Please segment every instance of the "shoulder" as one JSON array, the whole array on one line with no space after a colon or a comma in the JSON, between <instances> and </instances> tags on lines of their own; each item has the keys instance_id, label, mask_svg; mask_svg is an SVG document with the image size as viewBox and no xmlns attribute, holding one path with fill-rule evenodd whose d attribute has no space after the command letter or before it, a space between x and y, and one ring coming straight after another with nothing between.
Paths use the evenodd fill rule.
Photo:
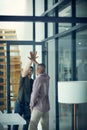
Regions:
<instances>
[{"instance_id":1,"label":"shoulder","mask_svg":"<svg viewBox=\"0 0 87 130\"><path fill-rule=\"evenodd\" d=\"M28 76L22 77L21 75L20 77L20 82L24 82L24 81L28 80Z\"/></svg>"},{"instance_id":2,"label":"shoulder","mask_svg":"<svg viewBox=\"0 0 87 130\"><path fill-rule=\"evenodd\" d=\"M40 77L38 76L37 76L34 81L34 84L38 83L40 81Z\"/></svg>"}]
</instances>

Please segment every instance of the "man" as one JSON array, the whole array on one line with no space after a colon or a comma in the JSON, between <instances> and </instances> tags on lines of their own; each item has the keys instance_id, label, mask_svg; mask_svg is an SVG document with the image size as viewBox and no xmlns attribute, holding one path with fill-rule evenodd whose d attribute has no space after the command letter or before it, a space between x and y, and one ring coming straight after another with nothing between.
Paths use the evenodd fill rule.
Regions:
<instances>
[{"instance_id":1,"label":"man","mask_svg":"<svg viewBox=\"0 0 87 130\"><path fill-rule=\"evenodd\" d=\"M39 121L41 121L42 129L43 130L48 130L49 124L48 126L49 122L49 118L48 113L50 109L49 96L48 97L49 89L49 79L50 79L48 75L45 72L45 66L42 62L41 64L37 64L37 66L36 70L37 76L34 82L33 87L32 93L31 96L30 104L30 108L32 112L31 113L31 117L29 126L29 130L37 130L37 128Z\"/></svg>"},{"instance_id":2,"label":"man","mask_svg":"<svg viewBox=\"0 0 87 130\"><path fill-rule=\"evenodd\" d=\"M36 53L32 52L30 52L30 56L32 56L27 58L31 59L31 60L27 65L25 69L24 68L21 74L20 81L19 89L18 94L18 95L15 106L14 112L17 113L19 113L22 117L23 115L23 117L26 121L26 125L23 126L23 130L28 130L28 127L30 119L30 114L31 116L29 104L30 104L30 98L32 90L33 81L34 81L31 77L33 73L33 67L31 66L32 64L32 57L33 59L36 58ZM19 125L18 127L18 125L14 125L13 128L13 130L18 130Z\"/></svg>"}]
</instances>

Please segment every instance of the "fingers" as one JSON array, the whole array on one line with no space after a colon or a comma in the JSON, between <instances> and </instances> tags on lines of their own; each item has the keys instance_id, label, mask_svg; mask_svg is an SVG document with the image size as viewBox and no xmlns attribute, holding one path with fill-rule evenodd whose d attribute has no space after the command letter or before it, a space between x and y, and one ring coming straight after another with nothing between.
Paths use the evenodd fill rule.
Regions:
<instances>
[{"instance_id":1,"label":"fingers","mask_svg":"<svg viewBox=\"0 0 87 130\"><path fill-rule=\"evenodd\" d=\"M30 57L28 57L30 60L35 61L36 58L38 58L38 56L36 56L37 54L36 50L35 52L30 51Z\"/></svg>"}]
</instances>

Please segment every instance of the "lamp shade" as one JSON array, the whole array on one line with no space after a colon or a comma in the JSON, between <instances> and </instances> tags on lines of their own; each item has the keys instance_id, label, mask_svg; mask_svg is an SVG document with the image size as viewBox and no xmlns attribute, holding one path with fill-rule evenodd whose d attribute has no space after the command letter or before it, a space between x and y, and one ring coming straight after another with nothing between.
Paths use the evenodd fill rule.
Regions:
<instances>
[{"instance_id":1,"label":"lamp shade","mask_svg":"<svg viewBox=\"0 0 87 130\"><path fill-rule=\"evenodd\" d=\"M62 81L58 82L58 102L61 103L68 103L66 104L70 103L68 104L82 103L86 103L87 101L87 81L65 81L61 82Z\"/></svg>"}]
</instances>

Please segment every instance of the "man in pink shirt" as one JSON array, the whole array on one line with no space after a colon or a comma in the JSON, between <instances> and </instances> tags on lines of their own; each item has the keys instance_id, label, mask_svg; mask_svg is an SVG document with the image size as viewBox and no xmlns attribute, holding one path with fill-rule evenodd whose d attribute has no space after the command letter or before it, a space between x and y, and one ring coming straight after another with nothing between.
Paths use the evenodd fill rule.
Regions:
<instances>
[{"instance_id":1,"label":"man in pink shirt","mask_svg":"<svg viewBox=\"0 0 87 130\"><path fill-rule=\"evenodd\" d=\"M49 125L49 112L50 108L49 97L49 81L50 77L45 73L45 66L42 62L41 64L37 64L37 66L36 70L37 76L34 82L33 87L32 93L31 95L30 106L31 112L32 110L31 117L29 126L29 130L37 130L37 128L39 121L41 121L42 129L43 130L48 130L49 127L48 123ZM35 64L35 61L34 62Z\"/></svg>"}]
</instances>

